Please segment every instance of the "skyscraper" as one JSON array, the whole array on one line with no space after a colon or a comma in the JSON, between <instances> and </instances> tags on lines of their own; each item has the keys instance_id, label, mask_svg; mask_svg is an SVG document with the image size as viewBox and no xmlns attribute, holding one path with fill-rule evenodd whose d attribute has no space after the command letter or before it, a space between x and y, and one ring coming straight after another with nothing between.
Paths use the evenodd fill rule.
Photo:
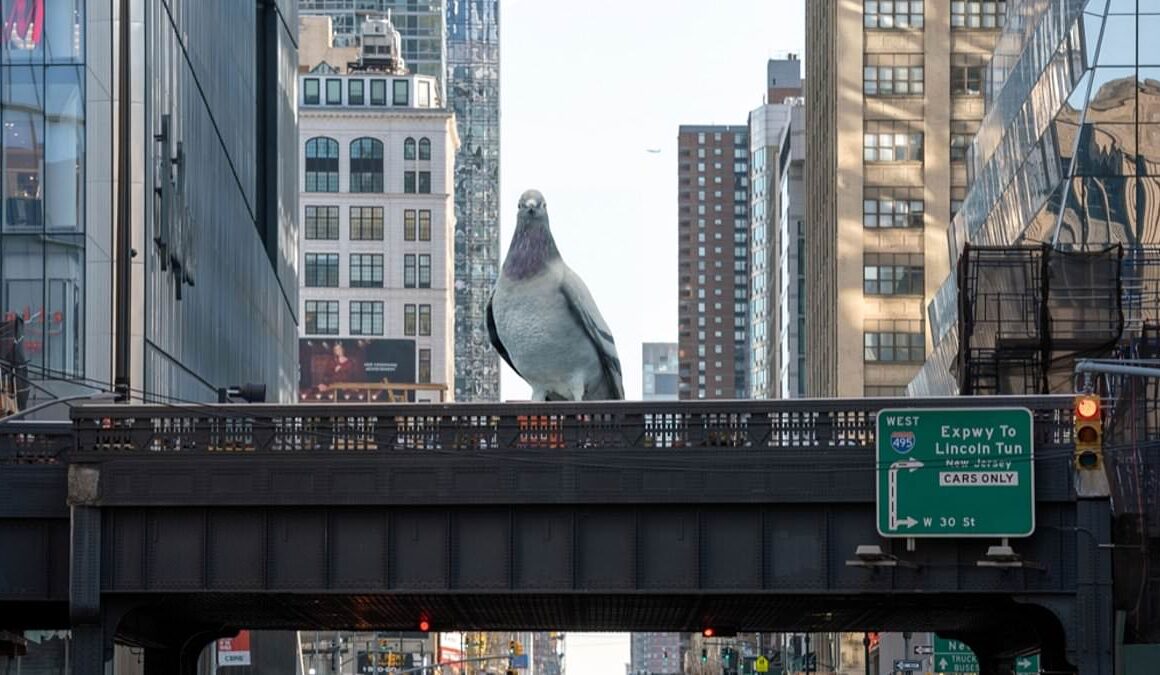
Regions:
<instances>
[{"instance_id":1,"label":"skyscraper","mask_svg":"<svg viewBox=\"0 0 1160 675\"><path fill-rule=\"evenodd\" d=\"M807 268L807 394L817 396L900 395L924 359L930 340L923 309L949 271L945 235L950 218L961 203L967 187L967 150L983 116L984 72L1006 17L1007 3L1000 0L940 3L919 0L849 3L823 0L806 3L807 42L806 127L811 130L805 171L808 200L805 235Z\"/></svg>"},{"instance_id":2,"label":"skyscraper","mask_svg":"<svg viewBox=\"0 0 1160 675\"><path fill-rule=\"evenodd\" d=\"M486 306L498 276L500 249L499 235L500 87L499 0L447 0L447 45L448 101L457 118L461 143L455 166L456 223L455 242L456 351L455 396L459 401L494 401L500 398L500 374L499 357L488 341L486 331Z\"/></svg>"},{"instance_id":3,"label":"skyscraper","mask_svg":"<svg viewBox=\"0 0 1160 675\"><path fill-rule=\"evenodd\" d=\"M486 338L485 309L499 272L499 0L300 0L302 12L332 16L339 39L357 44L357 30L366 15L389 15L402 36L404 58L413 72L440 76L448 105L456 115L461 144L455 161L455 353L455 399L462 401L499 400L499 359Z\"/></svg>"},{"instance_id":4,"label":"skyscraper","mask_svg":"<svg viewBox=\"0 0 1160 675\"><path fill-rule=\"evenodd\" d=\"M680 398L747 398L749 266L749 142L747 126L680 126L678 140L679 166L678 232L679 300L679 350Z\"/></svg>"}]
</instances>

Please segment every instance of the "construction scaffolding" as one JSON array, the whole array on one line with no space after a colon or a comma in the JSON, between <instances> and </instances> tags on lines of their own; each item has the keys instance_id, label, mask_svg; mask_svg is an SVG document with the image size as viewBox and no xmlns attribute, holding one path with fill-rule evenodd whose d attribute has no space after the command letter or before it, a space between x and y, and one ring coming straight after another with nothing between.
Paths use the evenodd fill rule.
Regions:
<instances>
[{"instance_id":1,"label":"construction scaffolding","mask_svg":"<svg viewBox=\"0 0 1160 675\"><path fill-rule=\"evenodd\" d=\"M966 247L959 260L959 348L956 371L961 394L965 395L1053 393L1071 392L1071 375L1076 358L1110 355L1126 332L1122 284L1125 268L1122 249L1117 246L1098 251L1071 252L1042 247ZM1160 254L1154 260L1160 266Z\"/></svg>"}]
</instances>

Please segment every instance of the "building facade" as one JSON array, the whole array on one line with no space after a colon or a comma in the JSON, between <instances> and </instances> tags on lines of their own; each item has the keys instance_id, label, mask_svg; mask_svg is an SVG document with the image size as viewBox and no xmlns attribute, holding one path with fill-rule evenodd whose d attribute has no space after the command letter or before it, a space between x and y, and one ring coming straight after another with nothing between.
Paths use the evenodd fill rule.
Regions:
<instances>
[{"instance_id":1,"label":"building facade","mask_svg":"<svg viewBox=\"0 0 1160 675\"><path fill-rule=\"evenodd\" d=\"M1155 122L1160 120L1160 87L1154 74L1160 54L1151 37L1160 17L1143 4L1051 1L1047 2L1009 1L1007 26L985 77L986 115L970 147L972 186L946 237L953 267L967 256L966 246L1032 247L1049 244L1052 269L1049 286L991 269L989 261L969 262L971 286L961 288L957 275L947 275L927 307L936 347L909 387L913 395L998 392L1073 391L1072 366L1077 350L1090 357L1109 355L1110 345L1139 337L1143 328L1158 319L1153 301L1155 256L1148 252L1160 242L1156 203L1160 182L1155 176L1160 156ZM963 293L974 303L1002 298L1043 297L1051 304L1051 322L1022 326L1024 343L1042 344L1049 358L1033 364L987 336L986 318L973 313L960 319L957 302ZM1106 283L1091 275L1068 274L1068 252L1094 253L1116 245L1123 247L1122 261L1108 260ZM1102 336L1092 328L1110 307L1123 326L1123 333ZM1067 317L1062 310L1069 305L1082 310L1082 317ZM1009 254L1027 257L1035 252L1023 247ZM977 329L960 336L960 326ZM973 281L982 273L989 284Z\"/></svg>"},{"instance_id":2,"label":"building facade","mask_svg":"<svg viewBox=\"0 0 1160 675\"><path fill-rule=\"evenodd\" d=\"M445 0L298 0L301 15L319 15L331 17L334 35L333 42L335 47L359 48L362 29L368 19L388 19L402 36L402 55L412 73L438 78L441 87L446 71L444 42L445 36Z\"/></svg>"},{"instance_id":3,"label":"building facade","mask_svg":"<svg viewBox=\"0 0 1160 675\"><path fill-rule=\"evenodd\" d=\"M23 320L24 348L33 382L30 401L113 388L118 337L128 335L126 379L135 397L215 401L219 387L249 382L266 384L270 399L292 397L297 303L294 155L295 35L283 28L296 23L293 2L276 2L212 8L198 5L172 16L156 3L132 3L128 44L121 42L119 4L78 2L20 2L5 10L5 37L0 43L0 77L5 82L0 111L3 121L3 208L0 241L3 316ZM121 263L129 260L125 323L117 324L116 279ZM118 256L116 231L123 224L134 256ZM199 41L188 40L209 25L220 27ZM121 54L130 67L128 79L117 68ZM290 157L281 163L270 159L283 150ZM49 416L67 415L66 409L53 407Z\"/></svg>"},{"instance_id":4,"label":"building facade","mask_svg":"<svg viewBox=\"0 0 1160 675\"><path fill-rule=\"evenodd\" d=\"M631 634L630 643L630 663L628 668L630 675L679 675L684 672L683 668L685 653L688 649L688 636L681 633L640 632Z\"/></svg>"},{"instance_id":5,"label":"building facade","mask_svg":"<svg viewBox=\"0 0 1160 675\"><path fill-rule=\"evenodd\" d=\"M300 399L305 400L384 400L408 390L387 385L418 384L409 400L436 401L450 398L447 390L453 381L454 327L452 235L454 226L453 165L458 142L453 114L443 105L435 78L371 66L366 52L361 66L343 73L324 63L300 76L299 147L303 157L299 214L302 223L301 260Z\"/></svg>"},{"instance_id":6,"label":"building facade","mask_svg":"<svg viewBox=\"0 0 1160 675\"><path fill-rule=\"evenodd\" d=\"M802 346L798 322L803 316L797 301L801 257L798 250L798 239L804 232L802 177L804 151L802 99L786 97L786 103L766 104L750 113L749 122L751 153L750 260L749 393L752 398L781 398L800 396L797 359Z\"/></svg>"},{"instance_id":7,"label":"building facade","mask_svg":"<svg viewBox=\"0 0 1160 675\"><path fill-rule=\"evenodd\" d=\"M749 214L749 149L748 128L742 125L720 126L681 125L678 138L678 168L679 366L681 399L714 398L744 398L748 396Z\"/></svg>"},{"instance_id":8,"label":"building facade","mask_svg":"<svg viewBox=\"0 0 1160 675\"><path fill-rule=\"evenodd\" d=\"M642 343L642 400L678 400L679 383L678 360L678 345L674 343Z\"/></svg>"},{"instance_id":9,"label":"building facade","mask_svg":"<svg viewBox=\"0 0 1160 675\"><path fill-rule=\"evenodd\" d=\"M336 45L358 45L360 28L367 17L390 17L402 37L402 55L412 72L439 77L448 107L455 113L461 142L455 164L455 333L456 337L455 396L460 401L498 401L500 396L500 359L488 341L486 331L486 306L497 279L500 260L499 211L499 73L499 0L299 0L302 13L328 15L335 21Z\"/></svg>"},{"instance_id":10,"label":"building facade","mask_svg":"<svg viewBox=\"0 0 1160 675\"><path fill-rule=\"evenodd\" d=\"M812 308L807 325L807 394L814 396L899 395L920 366L932 342L923 309L951 268L944 239L952 215L966 195L968 149L983 117L984 72L1007 16L1007 3L1000 0L965 2L845 2L828 1L806 3L807 34L821 37L810 42L807 53L806 126L811 130L805 171L808 200L806 217L807 305Z\"/></svg>"}]
</instances>

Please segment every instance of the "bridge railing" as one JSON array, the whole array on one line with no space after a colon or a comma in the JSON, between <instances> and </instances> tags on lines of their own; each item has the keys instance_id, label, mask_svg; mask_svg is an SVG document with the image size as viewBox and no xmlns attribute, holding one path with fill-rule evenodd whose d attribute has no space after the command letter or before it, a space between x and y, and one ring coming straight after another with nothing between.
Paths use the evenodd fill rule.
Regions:
<instances>
[{"instance_id":1,"label":"bridge railing","mask_svg":"<svg viewBox=\"0 0 1160 675\"><path fill-rule=\"evenodd\" d=\"M77 406L72 412L78 452L171 452L194 453L243 452L381 451L551 449L809 448L832 447L874 449L877 411L887 408L933 408L1027 407L1034 413L1038 446L1061 446L1070 443L1072 430L1071 398L1066 396L1032 397L967 397L936 399L822 399L766 401L681 401L469 404L357 404L122 406Z\"/></svg>"},{"instance_id":2,"label":"bridge railing","mask_svg":"<svg viewBox=\"0 0 1160 675\"><path fill-rule=\"evenodd\" d=\"M38 464L63 462L75 444L74 427L66 422L22 422L0 424L0 464Z\"/></svg>"}]
</instances>

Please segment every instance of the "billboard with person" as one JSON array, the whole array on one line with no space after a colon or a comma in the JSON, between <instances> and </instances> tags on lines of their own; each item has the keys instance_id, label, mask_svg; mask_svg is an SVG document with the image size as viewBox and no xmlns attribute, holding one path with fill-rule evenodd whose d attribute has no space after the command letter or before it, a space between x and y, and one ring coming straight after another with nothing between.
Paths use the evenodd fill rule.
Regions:
<instances>
[{"instance_id":1,"label":"billboard with person","mask_svg":"<svg viewBox=\"0 0 1160 675\"><path fill-rule=\"evenodd\" d=\"M388 384L416 383L416 348L414 340L391 339L321 338L306 338L299 341L299 395L301 401L387 401Z\"/></svg>"}]
</instances>

